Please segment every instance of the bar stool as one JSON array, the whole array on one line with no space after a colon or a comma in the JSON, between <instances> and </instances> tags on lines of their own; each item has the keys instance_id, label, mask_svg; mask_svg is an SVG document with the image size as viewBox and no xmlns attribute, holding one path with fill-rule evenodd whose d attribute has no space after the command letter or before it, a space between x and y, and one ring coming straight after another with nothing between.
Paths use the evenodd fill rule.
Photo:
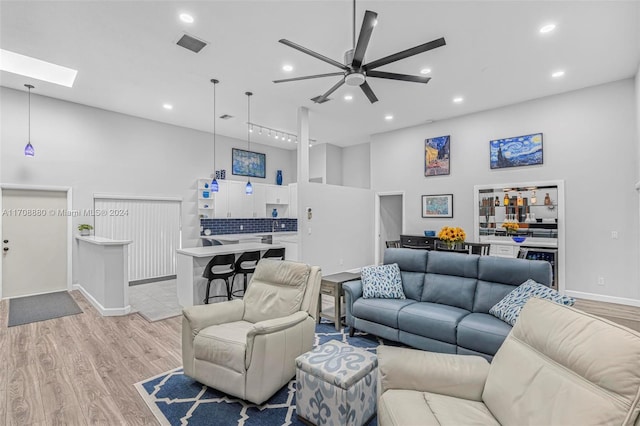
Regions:
<instances>
[{"instance_id":1,"label":"bar stool","mask_svg":"<svg viewBox=\"0 0 640 426\"><path fill-rule=\"evenodd\" d=\"M232 284L231 288L233 291L233 285L235 282L235 277L239 274L244 275L244 285L242 291L242 297L247 287L247 275L254 272L258 262L260 259L260 251L243 252L240 257L235 261L235 272L234 276L232 280ZM240 298L239 291L233 292L232 290L232 295Z\"/></svg>"},{"instance_id":2,"label":"bar stool","mask_svg":"<svg viewBox=\"0 0 640 426\"><path fill-rule=\"evenodd\" d=\"M280 260L284 260L285 256L285 248L274 248L272 249L268 249L262 257L263 258L274 258Z\"/></svg>"},{"instance_id":3,"label":"bar stool","mask_svg":"<svg viewBox=\"0 0 640 426\"><path fill-rule=\"evenodd\" d=\"M229 280L230 277L234 276L235 272L235 255L232 254L215 255L207 264L203 273L203 277L208 279L206 290L206 295L204 301L205 304L209 304L209 298L224 297L231 301L231 288ZM212 280L223 279L225 282L226 295L218 295L210 296L210 288Z\"/></svg>"}]
</instances>

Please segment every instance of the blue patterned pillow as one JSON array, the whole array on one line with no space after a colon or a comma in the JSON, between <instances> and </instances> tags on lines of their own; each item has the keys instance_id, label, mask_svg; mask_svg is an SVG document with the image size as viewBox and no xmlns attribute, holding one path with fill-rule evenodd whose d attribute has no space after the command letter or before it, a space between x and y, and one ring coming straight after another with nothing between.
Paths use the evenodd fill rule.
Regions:
<instances>
[{"instance_id":1,"label":"blue patterned pillow","mask_svg":"<svg viewBox=\"0 0 640 426\"><path fill-rule=\"evenodd\" d=\"M397 263L383 265L362 267L361 271L361 275L363 291L363 298L406 299L403 289L399 267Z\"/></svg>"},{"instance_id":2,"label":"blue patterned pillow","mask_svg":"<svg viewBox=\"0 0 640 426\"><path fill-rule=\"evenodd\" d=\"M556 303L568 306L574 306L575 299L562 295L555 290L534 281L530 279L525 282L509 293L500 301L493 306L489 311L490 314L513 326L517 319L522 308L531 297L535 297L552 301Z\"/></svg>"}]
</instances>

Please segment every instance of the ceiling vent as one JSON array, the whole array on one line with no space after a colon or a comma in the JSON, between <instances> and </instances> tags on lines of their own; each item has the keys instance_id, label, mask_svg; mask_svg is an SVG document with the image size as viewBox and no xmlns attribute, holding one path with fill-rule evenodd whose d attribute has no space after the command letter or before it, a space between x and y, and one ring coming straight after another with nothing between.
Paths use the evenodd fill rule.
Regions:
<instances>
[{"instance_id":1,"label":"ceiling vent","mask_svg":"<svg viewBox=\"0 0 640 426\"><path fill-rule=\"evenodd\" d=\"M199 53L207 44L207 43L192 36L186 34L182 34L184 35L178 40L177 45L178 45L195 53Z\"/></svg>"},{"instance_id":2,"label":"ceiling vent","mask_svg":"<svg viewBox=\"0 0 640 426\"><path fill-rule=\"evenodd\" d=\"M225 120L227 120L232 118L234 117L228 114L224 114L219 117L219 118Z\"/></svg>"}]
</instances>

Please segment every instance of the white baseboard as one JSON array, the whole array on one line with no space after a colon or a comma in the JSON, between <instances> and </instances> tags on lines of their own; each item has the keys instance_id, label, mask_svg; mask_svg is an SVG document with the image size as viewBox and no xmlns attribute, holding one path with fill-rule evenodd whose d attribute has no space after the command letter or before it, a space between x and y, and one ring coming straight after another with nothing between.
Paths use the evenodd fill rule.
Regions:
<instances>
[{"instance_id":1,"label":"white baseboard","mask_svg":"<svg viewBox=\"0 0 640 426\"><path fill-rule=\"evenodd\" d=\"M576 298L591 300L604 302L638 307L640 307L640 300L634 299L617 297L591 293L576 291L569 290L565 290L565 295Z\"/></svg>"},{"instance_id":2,"label":"white baseboard","mask_svg":"<svg viewBox=\"0 0 640 426\"><path fill-rule=\"evenodd\" d=\"M123 308L106 308L103 306L89 293L79 284L73 284L73 288L80 291L85 297L99 312L103 316L120 316L129 314L131 311L131 307L132 306L128 305Z\"/></svg>"}]
</instances>

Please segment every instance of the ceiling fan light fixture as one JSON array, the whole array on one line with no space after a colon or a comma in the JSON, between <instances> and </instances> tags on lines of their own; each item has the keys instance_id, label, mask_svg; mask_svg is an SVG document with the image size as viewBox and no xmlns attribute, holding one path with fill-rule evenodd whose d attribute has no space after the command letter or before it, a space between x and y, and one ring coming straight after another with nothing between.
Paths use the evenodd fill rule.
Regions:
<instances>
[{"instance_id":1,"label":"ceiling fan light fixture","mask_svg":"<svg viewBox=\"0 0 640 426\"><path fill-rule=\"evenodd\" d=\"M345 83L350 86L361 86L366 80L365 75L362 73L356 72L346 75L345 78Z\"/></svg>"}]
</instances>

